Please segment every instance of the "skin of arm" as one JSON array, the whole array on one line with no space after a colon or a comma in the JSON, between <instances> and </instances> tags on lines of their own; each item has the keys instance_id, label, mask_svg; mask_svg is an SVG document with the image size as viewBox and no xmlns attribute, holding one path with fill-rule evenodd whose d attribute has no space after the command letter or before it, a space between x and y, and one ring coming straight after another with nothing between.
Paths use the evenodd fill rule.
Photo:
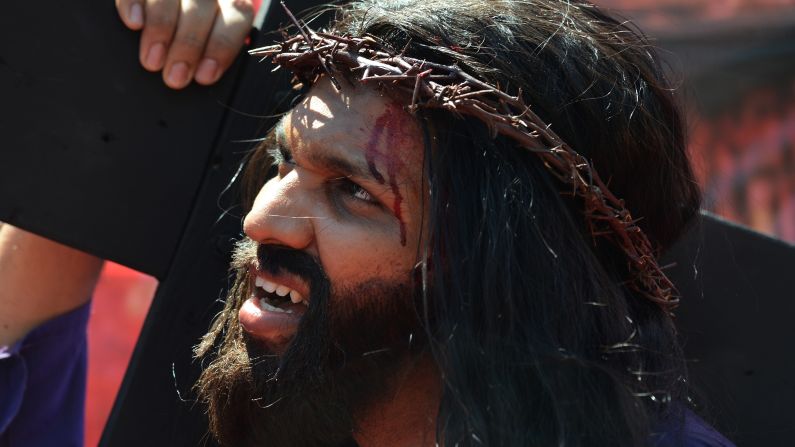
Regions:
<instances>
[{"instance_id":1,"label":"skin of arm","mask_svg":"<svg viewBox=\"0 0 795 447\"><path fill-rule=\"evenodd\" d=\"M44 322L78 307L88 301L95 285L104 262L96 257L22 230L7 224L0 223L0 346L12 344L24 337L27 333Z\"/></svg>"}]
</instances>

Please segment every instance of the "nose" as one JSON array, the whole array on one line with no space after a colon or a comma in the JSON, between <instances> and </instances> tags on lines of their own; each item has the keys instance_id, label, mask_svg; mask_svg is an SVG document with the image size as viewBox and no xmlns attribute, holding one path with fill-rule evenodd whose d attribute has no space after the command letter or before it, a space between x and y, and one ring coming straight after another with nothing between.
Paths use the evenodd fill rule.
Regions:
<instances>
[{"instance_id":1,"label":"nose","mask_svg":"<svg viewBox=\"0 0 795 447\"><path fill-rule=\"evenodd\" d=\"M311 192L303 185L300 177L294 169L283 178L275 177L266 183L257 195L251 210L244 219L243 226L244 233L253 240L262 244L272 244L281 245L296 249L305 249L311 245L314 233L313 202L310 196Z\"/></svg>"}]
</instances>

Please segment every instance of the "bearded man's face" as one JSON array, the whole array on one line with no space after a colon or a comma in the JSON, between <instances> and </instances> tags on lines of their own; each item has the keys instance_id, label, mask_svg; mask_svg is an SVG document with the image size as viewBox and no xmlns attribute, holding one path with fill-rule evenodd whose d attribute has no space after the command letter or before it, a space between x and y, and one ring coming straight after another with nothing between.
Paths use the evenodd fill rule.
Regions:
<instances>
[{"instance_id":1,"label":"bearded man's face","mask_svg":"<svg viewBox=\"0 0 795 447\"><path fill-rule=\"evenodd\" d=\"M210 405L211 425L223 440L265 445L336 445L350 437L356 415L384 393L397 370L406 363L421 334L416 311L413 277L422 236L423 196L422 132L416 121L397 103L368 86L344 84L339 92L327 81L321 80L295 109L285 116L266 139L278 166L278 175L264 184L243 224L247 239L240 243L234 260L244 281L239 288L237 326L227 335L216 359L204 372L199 389Z\"/></svg>"}]
</instances>

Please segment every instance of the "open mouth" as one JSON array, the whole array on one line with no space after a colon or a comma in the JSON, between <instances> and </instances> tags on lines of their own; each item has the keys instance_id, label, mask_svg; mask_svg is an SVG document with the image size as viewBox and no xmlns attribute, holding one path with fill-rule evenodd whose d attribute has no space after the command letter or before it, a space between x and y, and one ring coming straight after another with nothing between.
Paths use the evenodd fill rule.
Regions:
<instances>
[{"instance_id":1,"label":"open mouth","mask_svg":"<svg viewBox=\"0 0 795 447\"><path fill-rule=\"evenodd\" d=\"M294 313L294 308L289 304L308 306L308 300L303 297L301 293L285 285L276 283L268 280L260 276L255 276L255 284L254 295L259 301L260 307L264 310L273 312Z\"/></svg>"},{"instance_id":2,"label":"open mouth","mask_svg":"<svg viewBox=\"0 0 795 447\"><path fill-rule=\"evenodd\" d=\"M238 312L238 319L243 329L254 338L263 342L276 353L284 351L296 332L301 321L309 306L309 287L301 277L287 273L273 275L253 267L250 271L251 285L251 294L243 303Z\"/></svg>"}]
</instances>

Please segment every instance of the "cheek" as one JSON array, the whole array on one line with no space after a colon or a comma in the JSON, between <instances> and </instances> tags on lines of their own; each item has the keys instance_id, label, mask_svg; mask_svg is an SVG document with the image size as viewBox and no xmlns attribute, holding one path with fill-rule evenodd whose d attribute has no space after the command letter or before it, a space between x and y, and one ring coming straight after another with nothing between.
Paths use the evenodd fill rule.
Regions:
<instances>
[{"instance_id":1,"label":"cheek","mask_svg":"<svg viewBox=\"0 0 795 447\"><path fill-rule=\"evenodd\" d=\"M392 278L409 272L414 264L415 250L401 245L392 228L388 229L341 225L335 221L325 226L321 225L316 236L318 251L324 268L332 283L357 283L372 278Z\"/></svg>"}]
</instances>

